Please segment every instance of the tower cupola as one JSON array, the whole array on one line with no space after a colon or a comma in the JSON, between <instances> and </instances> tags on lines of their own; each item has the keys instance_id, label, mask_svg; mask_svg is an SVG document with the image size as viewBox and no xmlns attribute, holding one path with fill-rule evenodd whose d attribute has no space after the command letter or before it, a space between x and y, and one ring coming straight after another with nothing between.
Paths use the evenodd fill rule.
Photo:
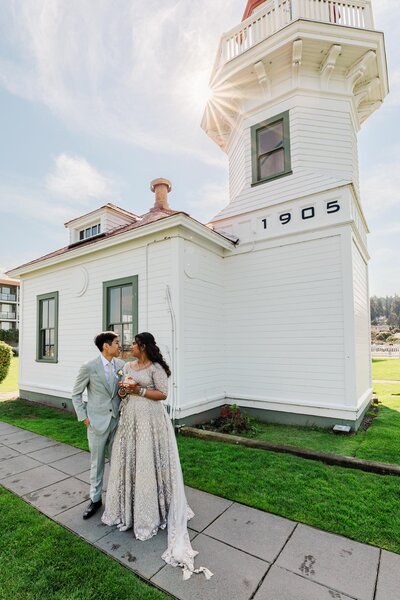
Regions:
<instances>
[{"instance_id":1,"label":"tower cupola","mask_svg":"<svg viewBox=\"0 0 400 600\"><path fill-rule=\"evenodd\" d=\"M210 83L212 94L203 118L202 126L210 137L225 150L234 126L249 110L254 112L258 105L276 102L276 98L293 93L297 90L322 96L337 94L350 99L357 128L375 110L379 107L388 91L388 84L383 33L375 30L370 0L248 0L242 22L222 36Z\"/></svg>"}]
</instances>

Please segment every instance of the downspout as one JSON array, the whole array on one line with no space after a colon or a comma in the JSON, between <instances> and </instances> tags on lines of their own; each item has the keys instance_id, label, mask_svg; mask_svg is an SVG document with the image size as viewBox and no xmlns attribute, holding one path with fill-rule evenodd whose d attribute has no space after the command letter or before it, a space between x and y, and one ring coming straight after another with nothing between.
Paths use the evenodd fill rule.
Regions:
<instances>
[{"instance_id":1,"label":"downspout","mask_svg":"<svg viewBox=\"0 0 400 600\"><path fill-rule=\"evenodd\" d=\"M168 284L166 287L166 297L171 320L172 352L171 350L172 384L171 388L170 409L170 416L172 423L175 429L176 412L177 404L177 379L178 381L177 372L176 349L176 317L173 308L170 287Z\"/></svg>"}]
</instances>

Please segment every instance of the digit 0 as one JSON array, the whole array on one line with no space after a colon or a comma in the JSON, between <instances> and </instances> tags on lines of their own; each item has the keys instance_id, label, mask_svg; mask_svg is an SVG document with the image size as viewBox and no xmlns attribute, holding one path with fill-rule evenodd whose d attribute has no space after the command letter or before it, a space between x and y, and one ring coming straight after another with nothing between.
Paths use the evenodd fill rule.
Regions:
<instances>
[{"instance_id":1,"label":"digit 0","mask_svg":"<svg viewBox=\"0 0 400 600\"><path fill-rule=\"evenodd\" d=\"M307 219L312 218L315 216L315 209L312 205L311 207L309 207L302 209L301 214L303 220Z\"/></svg>"}]
</instances>

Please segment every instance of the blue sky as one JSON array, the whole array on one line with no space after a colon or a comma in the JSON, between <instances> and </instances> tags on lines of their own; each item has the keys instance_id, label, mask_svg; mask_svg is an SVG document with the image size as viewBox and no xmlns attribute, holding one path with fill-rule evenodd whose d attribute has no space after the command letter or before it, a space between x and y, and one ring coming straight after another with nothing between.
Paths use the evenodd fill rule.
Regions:
<instances>
[{"instance_id":1,"label":"blue sky","mask_svg":"<svg viewBox=\"0 0 400 600\"><path fill-rule=\"evenodd\" d=\"M51 0L8 0L1 5L0 22L0 273L67 244L67 233L62 223L110 201L136 213L145 213L154 201L148 185L153 178L166 177L172 181L171 205L203 221L209 219L228 202L228 174L226 157L199 127L208 92L207 84L221 33L240 23L246 0L203 0L196 2L185 0ZM375 28L385 31L391 92L383 106L364 125L359 136L359 148L362 201L371 232L369 239L371 292L380 295L400 293L400 46L396 24L400 19L400 3L396 0L374 0Z\"/></svg>"}]
</instances>

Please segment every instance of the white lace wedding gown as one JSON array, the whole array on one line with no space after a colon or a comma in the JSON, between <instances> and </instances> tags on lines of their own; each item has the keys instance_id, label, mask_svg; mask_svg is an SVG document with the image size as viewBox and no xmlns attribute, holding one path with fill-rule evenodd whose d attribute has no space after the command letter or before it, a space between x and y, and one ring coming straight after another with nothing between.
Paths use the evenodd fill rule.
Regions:
<instances>
[{"instance_id":1,"label":"white lace wedding gown","mask_svg":"<svg viewBox=\"0 0 400 600\"><path fill-rule=\"evenodd\" d=\"M161 557L170 565L183 567L183 579L188 579L193 572L203 571L208 579L212 573L203 567L194 570L194 558L197 552L192 549L187 529L187 520L194 516L186 501L182 474L174 431L170 419L162 402L151 400L135 395L130 395L121 401L121 410L118 428L114 439L105 508L102 520L107 525L117 525L120 530L126 530L132 527L134 535L139 540L148 540L158 532L168 526L168 547ZM126 363L123 370L125 382L131 378L142 387L168 393L168 380L164 369L157 363L152 363L149 367L137 370L132 368L131 363Z\"/></svg>"}]
</instances>

